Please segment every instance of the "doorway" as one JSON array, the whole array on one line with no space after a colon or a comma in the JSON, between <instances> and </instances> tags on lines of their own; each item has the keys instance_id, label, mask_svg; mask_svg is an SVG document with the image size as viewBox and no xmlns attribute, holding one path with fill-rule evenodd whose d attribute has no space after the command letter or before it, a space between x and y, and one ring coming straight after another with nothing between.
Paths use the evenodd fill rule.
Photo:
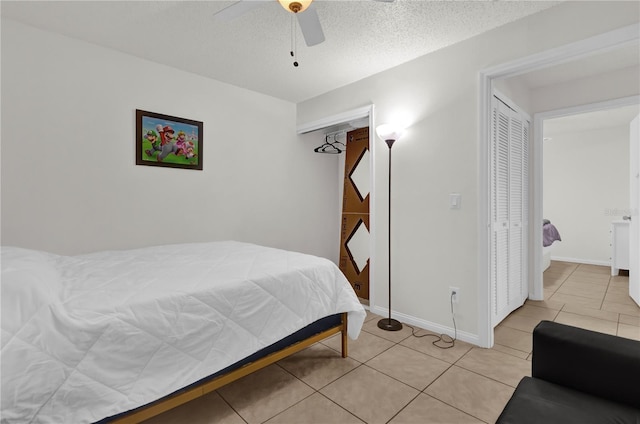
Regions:
<instances>
[{"instance_id":1,"label":"doorway","mask_svg":"<svg viewBox=\"0 0 640 424\"><path fill-rule=\"evenodd\" d=\"M630 110L632 115L640 103L640 96L632 96L619 99L595 103L540 113L534 115L535 141L538 154L538 159L534 164L536 172L533 183L539 194L537 201L534 207L539 216L542 216L544 206L542 189L543 187L543 161L544 137L544 122L553 119L564 117L578 116L584 114L591 114L597 112L617 110ZM538 262L533 262L535 268L530 293L530 297L535 300L544 300L543 279L542 274L544 270L542 264L542 259ZM616 217L618 206L613 206L609 207L603 206L602 211L602 215L610 214L612 219ZM629 115L622 112L623 120L626 120L625 116ZM592 119L593 122L594 115L590 115ZM549 143L554 142L551 140L546 142ZM628 123L624 124L628 127Z\"/></svg>"},{"instance_id":2,"label":"doorway","mask_svg":"<svg viewBox=\"0 0 640 424\"><path fill-rule=\"evenodd\" d=\"M491 257L490 250L490 221L489 212L490 190L490 159L489 150L491 98L495 79L512 77L536 70L573 61L639 43L639 25L632 25L603 34L484 70L480 72L479 145L479 195L478 232L479 246L487 246L478 250L478 334L479 344L484 347L492 347L494 340L493 328L491 324L491 312L494 300L491 295L490 272ZM534 137L531 155L532 163L530 198L530 246L542 246L542 212L541 208L542 192L540 180L542 146L542 132L541 124L537 126L534 118ZM530 253L526 259L528 264L529 298L542 299L542 290L536 292L534 282L542 281L542 249L531 248Z\"/></svg>"},{"instance_id":3,"label":"doorway","mask_svg":"<svg viewBox=\"0 0 640 424\"><path fill-rule=\"evenodd\" d=\"M373 137L374 131L368 131L368 128L374 128L374 106L370 105L339 114L326 117L316 121L303 124L297 127L297 134L317 133L319 143L329 134L341 134L343 146L347 144L346 135L348 131L367 127L368 149L366 154L358 157L360 165L353 168L359 173L363 172L368 175L360 175L356 178L368 176L368 184L365 184L368 192L367 204L375 204L375 174L374 170L375 156L375 143ZM347 233L347 239L356 245L360 252L368 250L366 253L351 257L346 253L350 263L355 264L361 273L366 268L368 276L368 301L360 297L361 302L366 309L371 305L375 304L375 241L376 237L375 214L375 208L370 208L366 225L368 236L362 237L363 225L355 225L352 232ZM340 225L336 232L336 246L338 250L338 266L342 259L343 253L341 248L343 208L342 201L344 190L345 153L337 155L338 159L336 163L338 180L338 187L339 209L335 211L339 219ZM359 190L360 194L364 192L362 183Z\"/></svg>"}]
</instances>

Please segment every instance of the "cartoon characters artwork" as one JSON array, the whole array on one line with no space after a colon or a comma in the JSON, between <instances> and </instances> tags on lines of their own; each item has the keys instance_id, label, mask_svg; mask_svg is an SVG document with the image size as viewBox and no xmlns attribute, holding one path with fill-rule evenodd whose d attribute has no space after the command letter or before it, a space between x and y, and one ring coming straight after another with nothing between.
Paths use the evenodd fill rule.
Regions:
<instances>
[{"instance_id":1,"label":"cartoon characters artwork","mask_svg":"<svg viewBox=\"0 0 640 424\"><path fill-rule=\"evenodd\" d=\"M191 121L180 118L171 117L137 110L137 128L140 139L138 143L137 164L157 165L194 168L195 169L202 169L201 154L201 145L202 123L197 121Z\"/></svg>"},{"instance_id":2,"label":"cartoon characters artwork","mask_svg":"<svg viewBox=\"0 0 640 424\"><path fill-rule=\"evenodd\" d=\"M195 149L195 145L193 141L188 141L184 131L180 131L177 138L176 145L178 149L176 153L177 156L184 155L188 160L196 156Z\"/></svg>"},{"instance_id":3,"label":"cartoon characters artwork","mask_svg":"<svg viewBox=\"0 0 640 424\"><path fill-rule=\"evenodd\" d=\"M151 148L153 149L146 149L145 152L149 157L153 156L154 152L159 151L161 150L158 144L158 135L155 131L151 130L150 130L142 137L145 139L150 143L151 143Z\"/></svg>"}]
</instances>

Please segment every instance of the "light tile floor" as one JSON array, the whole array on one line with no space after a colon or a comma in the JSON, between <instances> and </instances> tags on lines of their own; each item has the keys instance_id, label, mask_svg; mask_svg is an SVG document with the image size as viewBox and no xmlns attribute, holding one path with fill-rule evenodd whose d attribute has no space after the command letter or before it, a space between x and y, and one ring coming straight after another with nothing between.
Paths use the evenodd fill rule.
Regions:
<instances>
[{"instance_id":1,"label":"light tile floor","mask_svg":"<svg viewBox=\"0 0 640 424\"><path fill-rule=\"evenodd\" d=\"M607 333L640 340L640 308L628 297L628 277L619 276L611 277L609 267L553 262L544 275L545 301L528 301L496 327L494 349L482 349L460 341L451 349L440 349L432 345L433 337L415 338L407 326L398 332L386 332L377 328L377 316L369 313L359 340L350 342L350 358L344 359L339 355L340 341L337 335L208 395L147 421L148 424L189 423L252 424L373 423L494 423L520 379L530 374L531 332L540 320L552 320Z\"/></svg>"}]
</instances>

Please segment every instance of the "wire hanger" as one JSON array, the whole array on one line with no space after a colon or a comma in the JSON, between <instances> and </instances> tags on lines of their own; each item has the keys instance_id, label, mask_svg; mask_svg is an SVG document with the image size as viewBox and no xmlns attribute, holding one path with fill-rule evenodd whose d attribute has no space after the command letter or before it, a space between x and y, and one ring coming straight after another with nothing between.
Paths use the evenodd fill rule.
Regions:
<instances>
[{"instance_id":1,"label":"wire hanger","mask_svg":"<svg viewBox=\"0 0 640 424\"><path fill-rule=\"evenodd\" d=\"M325 142L320 146L314 149L314 152L318 153L333 154L338 154L342 153L343 149L336 145L340 144L344 146L344 144L336 140L332 142L329 142L330 135L325 135ZM335 140L335 135L334 138Z\"/></svg>"},{"instance_id":2,"label":"wire hanger","mask_svg":"<svg viewBox=\"0 0 640 424\"><path fill-rule=\"evenodd\" d=\"M337 136L345 132L343 131L339 132L337 132L333 134L333 136L334 142L331 144L342 146L340 147L344 150L346 150L346 144L342 142L337 139Z\"/></svg>"}]
</instances>

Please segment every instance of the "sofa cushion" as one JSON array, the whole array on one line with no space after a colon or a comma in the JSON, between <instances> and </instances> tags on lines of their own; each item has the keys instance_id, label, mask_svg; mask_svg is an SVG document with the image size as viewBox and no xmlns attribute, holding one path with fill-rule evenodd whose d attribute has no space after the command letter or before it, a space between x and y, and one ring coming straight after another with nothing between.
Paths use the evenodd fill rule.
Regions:
<instances>
[{"instance_id":1,"label":"sofa cushion","mask_svg":"<svg viewBox=\"0 0 640 424\"><path fill-rule=\"evenodd\" d=\"M532 376L543 380L617 402L624 403L632 407L640 409L640 398L638 386L640 381L640 342L638 341L548 321L541 321L533 331L533 340Z\"/></svg>"},{"instance_id":2,"label":"sofa cushion","mask_svg":"<svg viewBox=\"0 0 640 424\"><path fill-rule=\"evenodd\" d=\"M640 423L640 410L627 405L600 398L542 380L524 376L496 423L507 424L592 424L625 423L636 424Z\"/></svg>"}]
</instances>

